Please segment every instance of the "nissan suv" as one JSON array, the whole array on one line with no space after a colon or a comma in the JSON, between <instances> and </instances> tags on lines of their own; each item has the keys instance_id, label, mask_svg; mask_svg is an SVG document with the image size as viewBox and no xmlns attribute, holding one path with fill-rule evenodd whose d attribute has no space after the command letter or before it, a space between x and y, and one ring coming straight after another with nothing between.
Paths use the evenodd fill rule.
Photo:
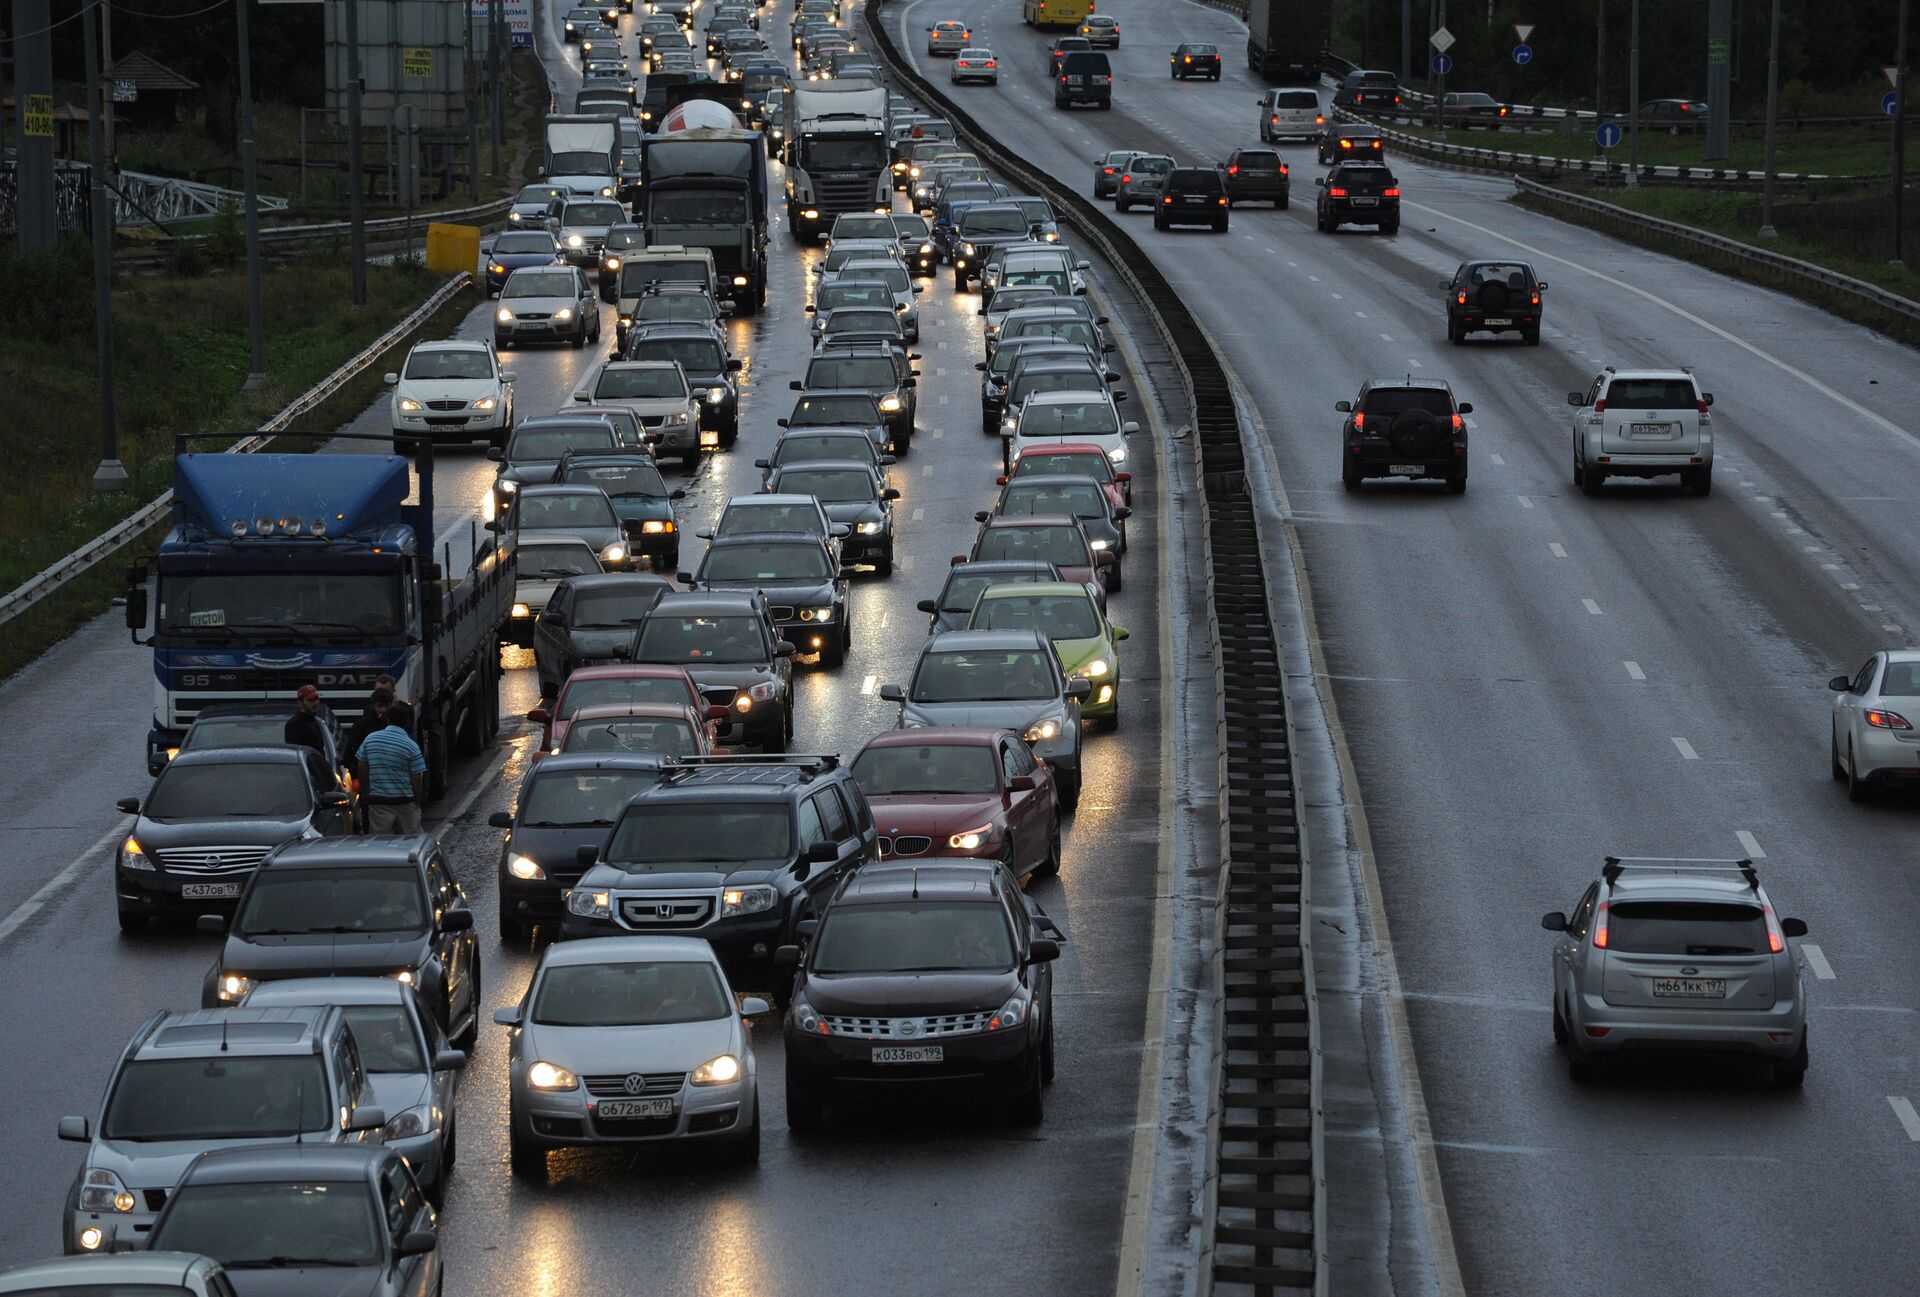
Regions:
<instances>
[{"instance_id":1,"label":"nissan suv","mask_svg":"<svg viewBox=\"0 0 1920 1297\"><path fill-rule=\"evenodd\" d=\"M772 952L795 941L799 922L817 913L841 880L877 856L877 832L865 795L836 756L799 755L782 758L704 757L667 764L658 782L631 798L602 849L581 848L582 863L591 850L595 860L567 895L562 936L581 937L628 933L701 936L710 942L734 985L769 988L782 1008L787 1002L791 978L776 969Z\"/></svg>"},{"instance_id":2,"label":"nissan suv","mask_svg":"<svg viewBox=\"0 0 1920 1297\"><path fill-rule=\"evenodd\" d=\"M1609 477L1652 477L1678 473L1683 486L1694 496L1710 495L1713 460L1712 393L1703 393L1690 369L1621 371L1609 366L1597 375L1586 392L1568 392L1568 402L1576 409L1573 418L1572 479L1588 495L1597 494Z\"/></svg>"},{"instance_id":3,"label":"nissan suv","mask_svg":"<svg viewBox=\"0 0 1920 1297\"><path fill-rule=\"evenodd\" d=\"M1336 410L1345 414L1342 451L1342 482L1348 492L1355 490L1368 477L1443 478L1452 494L1463 494L1468 486L1468 433L1463 416L1472 412L1472 404L1457 401L1445 380L1407 379L1368 380L1353 400L1336 402Z\"/></svg>"}]
</instances>

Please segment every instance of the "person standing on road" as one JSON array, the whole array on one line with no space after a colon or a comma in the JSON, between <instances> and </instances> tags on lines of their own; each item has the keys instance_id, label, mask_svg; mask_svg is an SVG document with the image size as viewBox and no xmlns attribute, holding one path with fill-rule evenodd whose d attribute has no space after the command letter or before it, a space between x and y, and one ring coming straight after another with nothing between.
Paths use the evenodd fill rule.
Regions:
<instances>
[{"instance_id":1,"label":"person standing on road","mask_svg":"<svg viewBox=\"0 0 1920 1297\"><path fill-rule=\"evenodd\" d=\"M386 710L386 726L365 737L358 749L357 772L368 810L368 832L376 834L415 834L421 831L421 802L424 794L426 765L422 751L407 731L413 710L404 702L396 702Z\"/></svg>"},{"instance_id":2,"label":"person standing on road","mask_svg":"<svg viewBox=\"0 0 1920 1297\"><path fill-rule=\"evenodd\" d=\"M395 681L392 676L382 675L375 679L373 690L361 713L351 728L343 748L343 760L351 771L357 761L359 746L367 736L386 726L386 711L394 700Z\"/></svg>"},{"instance_id":3,"label":"person standing on road","mask_svg":"<svg viewBox=\"0 0 1920 1297\"><path fill-rule=\"evenodd\" d=\"M328 749L327 734L324 724L319 718L320 694L313 684L304 684L297 689L297 711L287 721L282 735L285 744L306 746L326 756Z\"/></svg>"}]
</instances>

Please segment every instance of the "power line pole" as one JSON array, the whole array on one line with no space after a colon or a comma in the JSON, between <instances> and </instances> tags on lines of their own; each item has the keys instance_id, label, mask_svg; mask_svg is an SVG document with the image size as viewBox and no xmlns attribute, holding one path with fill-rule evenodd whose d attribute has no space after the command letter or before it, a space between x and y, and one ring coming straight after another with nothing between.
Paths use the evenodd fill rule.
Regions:
<instances>
[{"instance_id":1,"label":"power line pole","mask_svg":"<svg viewBox=\"0 0 1920 1297\"><path fill-rule=\"evenodd\" d=\"M491 121L491 173L497 176L502 174L501 152L504 144L504 105L502 99L502 74L503 46L508 38L503 12L505 0L489 0L489 20L490 32L488 57L490 80L489 102Z\"/></svg>"},{"instance_id":2,"label":"power line pole","mask_svg":"<svg viewBox=\"0 0 1920 1297\"><path fill-rule=\"evenodd\" d=\"M1604 157L1604 152L1599 143L1599 127L1604 121L1605 64L1606 44L1606 0L1597 0L1596 7L1597 20L1596 37L1595 158Z\"/></svg>"},{"instance_id":3,"label":"power line pole","mask_svg":"<svg viewBox=\"0 0 1920 1297\"><path fill-rule=\"evenodd\" d=\"M243 390L257 390L267 382L264 348L257 181L255 159L253 106L251 100L251 55L247 6L250 0L235 0L239 66L240 121L250 346L250 369Z\"/></svg>"},{"instance_id":4,"label":"power line pole","mask_svg":"<svg viewBox=\"0 0 1920 1297\"><path fill-rule=\"evenodd\" d=\"M13 62L15 91L16 201L18 246L24 253L50 249L57 240L55 145L50 120L43 134L29 133L40 129L36 106L43 104L50 115L53 91L51 18L48 0L13 0Z\"/></svg>"},{"instance_id":5,"label":"power line pole","mask_svg":"<svg viewBox=\"0 0 1920 1297\"><path fill-rule=\"evenodd\" d=\"M98 7L101 26L101 51L103 75L111 75L115 65L113 50L110 0L99 0ZM104 123L107 178L111 186L116 170L116 125L115 114L110 111Z\"/></svg>"},{"instance_id":6,"label":"power line pole","mask_svg":"<svg viewBox=\"0 0 1920 1297\"><path fill-rule=\"evenodd\" d=\"M463 99L467 119L468 171L470 198L477 203L479 196L479 130L477 89L474 65L475 37L473 0L465 0L465 48L462 61ZM490 7L500 1L491 0Z\"/></svg>"},{"instance_id":7,"label":"power line pole","mask_svg":"<svg viewBox=\"0 0 1920 1297\"><path fill-rule=\"evenodd\" d=\"M1640 0L1631 0L1630 70L1629 83L1629 183L1637 183L1639 162L1638 139L1640 86L1639 82L1640 62Z\"/></svg>"},{"instance_id":8,"label":"power line pole","mask_svg":"<svg viewBox=\"0 0 1920 1297\"><path fill-rule=\"evenodd\" d=\"M344 0L347 53L347 94L350 212L350 251L353 302L357 307L367 304L366 268L366 240L364 220L364 185L362 171L361 78L358 16L359 0Z\"/></svg>"},{"instance_id":9,"label":"power line pole","mask_svg":"<svg viewBox=\"0 0 1920 1297\"><path fill-rule=\"evenodd\" d=\"M95 492L116 492L128 489L129 477L119 458L113 372L110 241L115 215L105 176L106 155L96 18L92 4L83 9L84 68L87 84L91 187L89 217L94 261L96 329L102 458L91 481Z\"/></svg>"},{"instance_id":10,"label":"power line pole","mask_svg":"<svg viewBox=\"0 0 1920 1297\"><path fill-rule=\"evenodd\" d=\"M1726 160L1730 154L1730 99L1731 95L1730 58L1732 46L1733 0L1707 0L1708 113L1706 159L1710 161Z\"/></svg>"},{"instance_id":11,"label":"power line pole","mask_svg":"<svg viewBox=\"0 0 1920 1297\"><path fill-rule=\"evenodd\" d=\"M1904 263L1903 240L1904 135L1908 63L1908 0L1899 0L1895 60L1897 69L1895 87L1892 174L1892 260L1896 263Z\"/></svg>"},{"instance_id":12,"label":"power line pole","mask_svg":"<svg viewBox=\"0 0 1920 1297\"><path fill-rule=\"evenodd\" d=\"M1757 235L1763 239L1772 239L1778 236L1773 221L1776 168L1775 143L1778 96L1778 67L1781 8L1780 0L1772 0L1770 16L1770 39L1768 59L1766 116L1764 146L1764 168L1762 222Z\"/></svg>"}]
</instances>

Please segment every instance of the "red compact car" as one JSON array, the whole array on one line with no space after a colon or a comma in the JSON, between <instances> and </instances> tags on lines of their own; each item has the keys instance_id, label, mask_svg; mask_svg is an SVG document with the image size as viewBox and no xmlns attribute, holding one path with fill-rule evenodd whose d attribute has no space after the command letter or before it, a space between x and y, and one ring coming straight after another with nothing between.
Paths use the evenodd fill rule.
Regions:
<instances>
[{"instance_id":1,"label":"red compact car","mask_svg":"<svg viewBox=\"0 0 1920 1297\"><path fill-rule=\"evenodd\" d=\"M714 721L725 722L727 708L707 703L684 668L665 664L615 664L578 668L568 676L551 708L541 707L527 712L528 721L544 726L538 752L557 752L564 744L568 726L581 708L650 703L670 703L688 707L709 724L709 741Z\"/></svg>"},{"instance_id":2,"label":"red compact car","mask_svg":"<svg viewBox=\"0 0 1920 1297\"><path fill-rule=\"evenodd\" d=\"M851 772L871 805L883 858L962 856L1004 860L1020 879L1057 873L1060 867L1059 809L1052 774L1014 731L988 728L929 727L887 731L870 740L856 758Z\"/></svg>"},{"instance_id":3,"label":"red compact car","mask_svg":"<svg viewBox=\"0 0 1920 1297\"><path fill-rule=\"evenodd\" d=\"M1060 474L1090 477L1101 484L1116 509L1130 505L1132 474L1124 471L1115 472L1107 455L1100 447L1090 444L1063 443L1028 452L1015 462L1011 476L1016 477L1035 475ZM998 485L1005 486L1010 475L1001 475L996 480Z\"/></svg>"}]
</instances>

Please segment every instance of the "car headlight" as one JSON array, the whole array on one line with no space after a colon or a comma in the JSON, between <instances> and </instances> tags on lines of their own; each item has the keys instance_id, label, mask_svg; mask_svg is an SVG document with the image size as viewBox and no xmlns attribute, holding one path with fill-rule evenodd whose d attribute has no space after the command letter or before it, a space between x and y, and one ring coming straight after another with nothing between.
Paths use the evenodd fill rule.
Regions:
<instances>
[{"instance_id":1,"label":"car headlight","mask_svg":"<svg viewBox=\"0 0 1920 1297\"><path fill-rule=\"evenodd\" d=\"M582 236L577 234L567 235L566 242L568 247L573 248L580 248L584 246L584 241Z\"/></svg>"},{"instance_id":2,"label":"car headlight","mask_svg":"<svg viewBox=\"0 0 1920 1297\"><path fill-rule=\"evenodd\" d=\"M572 1071L542 1060L533 1063L528 1069L527 1080L531 1088L543 1091L569 1091L577 1088L578 1080Z\"/></svg>"},{"instance_id":3,"label":"car headlight","mask_svg":"<svg viewBox=\"0 0 1920 1297\"><path fill-rule=\"evenodd\" d=\"M572 308L566 307L560 307L553 314L553 318L560 321L565 321L573 318L574 312Z\"/></svg>"},{"instance_id":4,"label":"car headlight","mask_svg":"<svg viewBox=\"0 0 1920 1297\"><path fill-rule=\"evenodd\" d=\"M223 1003L229 1004L239 1002L256 984L255 979L237 973L223 972L219 977L216 989L217 998Z\"/></svg>"},{"instance_id":5,"label":"car headlight","mask_svg":"<svg viewBox=\"0 0 1920 1297\"><path fill-rule=\"evenodd\" d=\"M513 877L523 880L544 880L546 876L544 869L538 862L524 855L516 854L510 856L507 865L508 871Z\"/></svg>"},{"instance_id":6,"label":"car headlight","mask_svg":"<svg viewBox=\"0 0 1920 1297\"><path fill-rule=\"evenodd\" d=\"M986 1030L991 1032L1019 1027L1026 1022L1031 1007L1029 999L1023 994L1016 994L1005 1003L986 1024Z\"/></svg>"},{"instance_id":7,"label":"car headlight","mask_svg":"<svg viewBox=\"0 0 1920 1297\"><path fill-rule=\"evenodd\" d=\"M674 426L683 425L688 422L688 416L683 410L664 417L661 422L661 426Z\"/></svg>"},{"instance_id":8,"label":"car headlight","mask_svg":"<svg viewBox=\"0 0 1920 1297\"><path fill-rule=\"evenodd\" d=\"M389 1120L383 1129L383 1139L390 1140L414 1137L424 1133L431 1127L432 1111L430 1106L423 1105L398 1114Z\"/></svg>"},{"instance_id":9,"label":"car headlight","mask_svg":"<svg viewBox=\"0 0 1920 1297\"><path fill-rule=\"evenodd\" d=\"M876 522L862 522L858 524L858 530L860 534L867 535L878 534L883 528L884 522L874 521Z\"/></svg>"},{"instance_id":10,"label":"car headlight","mask_svg":"<svg viewBox=\"0 0 1920 1297\"><path fill-rule=\"evenodd\" d=\"M88 1170L80 1189L78 1205L81 1210L91 1212L103 1212L107 1211L130 1212L136 1205L135 1197L113 1171L105 1169Z\"/></svg>"},{"instance_id":11,"label":"car headlight","mask_svg":"<svg viewBox=\"0 0 1920 1297\"><path fill-rule=\"evenodd\" d=\"M570 889L566 896L566 903L569 913L582 917L603 919L611 917L610 893L603 891L577 889Z\"/></svg>"},{"instance_id":12,"label":"car headlight","mask_svg":"<svg viewBox=\"0 0 1920 1297\"><path fill-rule=\"evenodd\" d=\"M1111 668L1109 663L1103 658L1095 658L1083 666L1077 674L1091 679L1095 679L1106 676Z\"/></svg>"},{"instance_id":13,"label":"car headlight","mask_svg":"<svg viewBox=\"0 0 1920 1297\"><path fill-rule=\"evenodd\" d=\"M619 564L624 562L627 556L627 551L624 545L617 541L606 546L600 553L601 560L609 564Z\"/></svg>"},{"instance_id":14,"label":"car headlight","mask_svg":"<svg viewBox=\"0 0 1920 1297\"><path fill-rule=\"evenodd\" d=\"M496 320L500 322L512 322L515 318L513 313L510 309L503 306L496 313Z\"/></svg>"},{"instance_id":15,"label":"car headlight","mask_svg":"<svg viewBox=\"0 0 1920 1297\"><path fill-rule=\"evenodd\" d=\"M977 849L992 837L993 825L989 823L951 835L949 839L949 848L968 851Z\"/></svg>"},{"instance_id":16,"label":"car headlight","mask_svg":"<svg viewBox=\"0 0 1920 1297\"><path fill-rule=\"evenodd\" d=\"M1026 742L1032 743L1050 740L1056 737L1060 731L1060 723L1051 717L1029 727L1025 733Z\"/></svg>"},{"instance_id":17,"label":"car headlight","mask_svg":"<svg viewBox=\"0 0 1920 1297\"><path fill-rule=\"evenodd\" d=\"M1109 542L1104 539L1095 539L1090 541L1090 546L1093 551L1098 552L1103 552L1109 548Z\"/></svg>"},{"instance_id":18,"label":"car headlight","mask_svg":"<svg viewBox=\"0 0 1920 1297\"><path fill-rule=\"evenodd\" d=\"M497 397L483 397L473 403L472 408L477 411L491 411L497 408L499 401Z\"/></svg>"},{"instance_id":19,"label":"car headlight","mask_svg":"<svg viewBox=\"0 0 1920 1297\"><path fill-rule=\"evenodd\" d=\"M728 394L728 389L723 386L716 386L708 389L705 399L708 404L718 405L724 402Z\"/></svg>"},{"instance_id":20,"label":"car headlight","mask_svg":"<svg viewBox=\"0 0 1920 1297\"><path fill-rule=\"evenodd\" d=\"M488 266L488 271L493 274L500 275L507 273L505 267L497 263L490 262Z\"/></svg>"},{"instance_id":21,"label":"car headlight","mask_svg":"<svg viewBox=\"0 0 1920 1297\"><path fill-rule=\"evenodd\" d=\"M769 680L760 682L753 685L741 696L749 698L755 702L765 702L773 700L778 692L778 681Z\"/></svg>"},{"instance_id":22,"label":"car headlight","mask_svg":"<svg viewBox=\"0 0 1920 1297\"><path fill-rule=\"evenodd\" d=\"M502 478L496 482L496 489L503 494L511 494L517 491L519 484L516 479L508 478Z\"/></svg>"},{"instance_id":23,"label":"car headlight","mask_svg":"<svg viewBox=\"0 0 1920 1297\"><path fill-rule=\"evenodd\" d=\"M614 194L614 189L610 186L604 186L600 192L602 197L612 197Z\"/></svg>"},{"instance_id":24,"label":"car headlight","mask_svg":"<svg viewBox=\"0 0 1920 1297\"><path fill-rule=\"evenodd\" d=\"M644 520L641 529L643 534L653 535L672 534L676 529L676 524L670 520Z\"/></svg>"},{"instance_id":25,"label":"car headlight","mask_svg":"<svg viewBox=\"0 0 1920 1297\"><path fill-rule=\"evenodd\" d=\"M512 618L523 619L531 617L531 611L527 603L517 602L512 605L510 614Z\"/></svg>"},{"instance_id":26,"label":"car headlight","mask_svg":"<svg viewBox=\"0 0 1920 1297\"><path fill-rule=\"evenodd\" d=\"M776 902L776 894L771 886L758 885L745 887L724 889L722 893L719 917L723 918L763 912L773 908Z\"/></svg>"},{"instance_id":27,"label":"car headlight","mask_svg":"<svg viewBox=\"0 0 1920 1297\"><path fill-rule=\"evenodd\" d=\"M901 399L896 395L887 395L880 400L878 407L883 413L897 413L902 407Z\"/></svg>"},{"instance_id":28,"label":"car headlight","mask_svg":"<svg viewBox=\"0 0 1920 1297\"><path fill-rule=\"evenodd\" d=\"M825 1035L830 1034L826 1024L802 995L795 994L790 1006L790 1016L794 1025L803 1033Z\"/></svg>"},{"instance_id":29,"label":"car headlight","mask_svg":"<svg viewBox=\"0 0 1920 1297\"><path fill-rule=\"evenodd\" d=\"M923 243L920 247L919 251L921 255L932 255L934 251L932 243Z\"/></svg>"},{"instance_id":30,"label":"car headlight","mask_svg":"<svg viewBox=\"0 0 1920 1297\"><path fill-rule=\"evenodd\" d=\"M1044 237L1047 242L1057 242L1059 238L1058 231L1046 231Z\"/></svg>"},{"instance_id":31,"label":"car headlight","mask_svg":"<svg viewBox=\"0 0 1920 1297\"><path fill-rule=\"evenodd\" d=\"M909 175L914 178L918 178L921 175L920 168L916 166L910 168Z\"/></svg>"},{"instance_id":32,"label":"car headlight","mask_svg":"<svg viewBox=\"0 0 1920 1297\"><path fill-rule=\"evenodd\" d=\"M147 855L135 837L129 836L120 847L119 862L122 868L131 870L156 871L156 865Z\"/></svg>"},{"instance_id":33,"label":"car headlight","mask_svg":"<svg viewBox=\"0 0 1920 1297\"><path fill-rule=\"evenodd\" d=\"M965 256L972 257L976 255L976 246L969 242L963 245L963 252Z\"/></svg>"},{"instance_id":34,"label":"car headlight","mask_svg":"<svg viewBox=\"0 0 1920 1297\"><path fill-rule=\"evenodd\" d=\"M620 258L616 256L610 256L605 259L605 268L611 271L615 271L619 269L622 263Z\"/></svg>"},{"instance_id":35,"label":"car headlight","mask_svg":"<svg viewBox=\"0 0 1920 1297\"><path fill-rule=\"evenodd\" d=\"M1110 462L1116 464L1124 462L1127 458L1127 449L1124 447L1118 447L1107 452Z\"/></svg>"},{"instance_id":36,"label":"car headlight","mask_svg":"<svg viewBox=\"0 0 1920 1297\"><path fill-rule=\"evenodd\" d=\"M694 1086L711 1086L729 1084L741 1078L742 1070L739 1060L731 1054L722 1054L702 1064L691 1073L689 1080Z\"/></svg>"},{"instance_id":37,"label":"car headlight","mask_svg":"<svg viewBox=\"0 0 1920 1297\"><path fill-rule=\"evenodd\" d=\"M509 220L515 222L521 221L523 219L522 214L517 211L509 211Z\"/></svg>"},{"instance_id":38,"label":"car headlight","mask_svg":"<svg viewBox=\"0 0 1920 1297\"><path fill-rule=\"evenodd\" d=\"M820 214L818 210L814 208L808 208L803 210L801 214L804 219L811 220L815 220L819 219Z\"/></svg>"},{"instance_id":39,"label":"car headlight","mask_svg":"<svg viewBox=\"0 0 1920 1297\"><path fill-rule=\"evenodd\" d=\"M402 985L412 986L416 984L416 974L412 968L401 968L389 975Z\"/></svg>"}]
</instances>

